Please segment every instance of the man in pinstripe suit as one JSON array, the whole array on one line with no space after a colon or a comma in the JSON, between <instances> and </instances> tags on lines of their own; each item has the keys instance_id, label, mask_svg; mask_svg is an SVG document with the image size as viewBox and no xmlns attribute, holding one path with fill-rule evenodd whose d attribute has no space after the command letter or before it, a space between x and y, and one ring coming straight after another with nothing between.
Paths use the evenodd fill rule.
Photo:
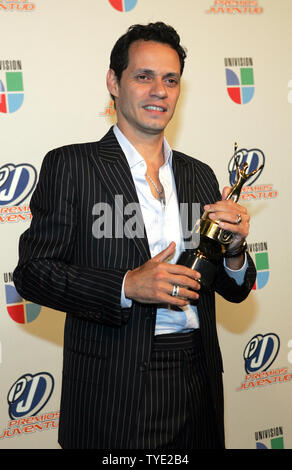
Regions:
<instances>
[{"instance_id":1,"label":"man in pinstripe suit","mask_svg":"<svg viewBox=\"0 0 292 470\"><path fill-rule=\"evenodd\" d=\"M249 228L249 217L244 207L226 199L228 188L224 188L222 200L213 171L202 162L170 149L164 135L164 129L174 113L180 90L180 81L184 66L185 53L174 29L160 22L146 26L136 25L120 38L113 49L107 79L108 89L115 101L118 122L99 142L70 145L49 152L43 163L38 184L31 201L32 220L30 228L21 236L19 262L14 274L14 282L19 293L26 299L67 312L64 339L64 354L59 441L63 448L118 448L171 449L224 448L222 364L216 329L214 291L231 301L240 302L247 297L255 281L255 268L243 244ZM219 265L213 292L200 292L199 273L175 263L184 246L179 209L181 202L190 206L195 202L209 211L210 217L235 234L228 257ZM124 202L120 214L115 214L111 231L103 231L101 207L116 209L117 195ZM133 202L136 212L132 233L117 230L118 219L122 216L124 227L131 222Z\"/></svg>"}]
</instances>

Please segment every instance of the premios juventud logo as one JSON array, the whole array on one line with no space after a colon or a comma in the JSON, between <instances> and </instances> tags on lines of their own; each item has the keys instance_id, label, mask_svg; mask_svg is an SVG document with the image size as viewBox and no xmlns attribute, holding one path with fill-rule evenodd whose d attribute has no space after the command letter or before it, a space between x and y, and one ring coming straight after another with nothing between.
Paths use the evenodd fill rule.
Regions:
<instances>
[{"instance_id":1,"label":"premios juventud logo","mask_svg":"<svg viewBox=\"0 0 292 470\"><path fill-rule=\"evenodd\" d=\"M260 4L260 0L213 0L213 3L206 12L208 14L223 15L221 14L230 15L257 15L262 14L264 10Z\"/></svg>"},{"instance_id":2,"label":"premios juventud logo","mask_svg":"<svg viewBox=\"0 0 292 470\"><path fill-rule=\"evenodd\" d=\"M0 13L3 12L30 12L34 11L36 5L28 0L0 0Z\"/></svg>"}]
</instances>

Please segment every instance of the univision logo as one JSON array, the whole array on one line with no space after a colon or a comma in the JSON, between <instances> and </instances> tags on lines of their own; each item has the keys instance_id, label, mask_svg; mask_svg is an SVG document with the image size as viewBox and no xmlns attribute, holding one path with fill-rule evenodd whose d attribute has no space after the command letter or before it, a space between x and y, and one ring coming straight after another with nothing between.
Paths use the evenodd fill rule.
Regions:
<instances>
[{"instance_id":1,"label":"univision logo","mask_svg":"<svg viewBox=\"0 0 292 470\"><path fill-rule=\"evenodd\" d=\"M121 12L127 12L133 10L136 5L138 0L109 0L110 4L117 10Z\"/></svg>"},{"instance_id":2,"label":"univision logo","mask_svg":"<svg viewBox=\"0 0 292 470\"><path fill-rule=\"evenodd\" d=\"M268 429L255 432L256 448L257 449L284 449L284 444L283 427L281 426L276 426L278 427L273 427Z\"/></svg>"},{"instance_id":3,"label":"univision logo","mask_svg":"<svg viewBox=\"0 0 292 470\"><path fill-rule=\"evenodd\" d=\"M254 261L256 267L257 273L257 277L255 283L253 287L254 290L261 289L266 285L269 279L269 262L267 242L248 243L248 251Z\"/></svg>"},{"instance_id":4,"label":"univision logo","mask_svg":"<svg viewBox=\"0 0 292 470\"><path fill-rule=\"evenodd\" d=\"M0 60L0 113L13 113L19 109L22 105L24 100L24 91L23 82L22 65L20 60Z\"/></svg>"},{"instance_id":5,"label":"univision logo","mask_svg":"<svg viewBox=\"0 0 292 470\"><path fill-rule=\"evenodd\" d=\"M228 94L232 101L238 104L246 104L252 100L255 91L254 80L253 62L252 58L225 58L224 61L225 65L225 69L227 89Z\"/></svg>"},{"instance_id":6,"label":"univision logo","mask_svg":"<svg viewBox=\"0 0 292 470\"><path fill-rule=\"evenodd\" d=\"M18 323L23 324L30 323L34 321L39 315L41 311L42 306L25 300L19 295L14 285L6 284L5 289L6 305L7 311L12 320Z\"/></svg>"}]
</instances>

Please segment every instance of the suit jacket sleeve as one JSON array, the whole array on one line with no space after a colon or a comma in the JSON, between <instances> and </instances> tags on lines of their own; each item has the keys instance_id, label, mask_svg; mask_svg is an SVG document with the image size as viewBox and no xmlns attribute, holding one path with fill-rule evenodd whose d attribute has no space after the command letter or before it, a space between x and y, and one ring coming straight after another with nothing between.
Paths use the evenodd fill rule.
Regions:
<instances>
[{"instance_id":1,"label":"suit jacket sleeve","mask_svg":"<svg viewBox=\"0 0 292 470\"><path fill-rule=\"evenodd\" d=\"M22 297L33 302L80 316L99 322L114 326L118 326L129 320L130 309L121 309L120 302L122 284L125 271L110 269L99 269L94 267L82 266L72 264L72 254L74 250L78 222L77 195L67 163L58 150L51 152L45 157L40 174L39 182L31 200L31 211L33 215L30 228L21 236L19 244L19 262L14 272L14 282L17 290Z\"/></svg>"},{"instance_id":2,"label":"suit jacket sleeve","mask_svg":"<svg viewBox=\"0 0 292 470\"><path fill-rule=\"evenodd\" d=\"M227 300L233 302L238 303L244 300L249 294L255 282L256 278L256 270L253 262L249 254L247 254L247 260L248 264L243 283L240 285L237 284L235 280L228 275L223 265L219 266L215 284L215 291Z\"/></svg>"}]
</instances>

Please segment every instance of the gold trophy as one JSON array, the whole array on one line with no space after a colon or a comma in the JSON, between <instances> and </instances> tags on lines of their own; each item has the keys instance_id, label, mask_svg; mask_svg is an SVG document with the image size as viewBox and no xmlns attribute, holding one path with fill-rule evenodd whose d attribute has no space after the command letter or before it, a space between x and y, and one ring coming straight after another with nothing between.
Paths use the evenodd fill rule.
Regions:
<instances>
[{"instance_id":1,"label":"gold trophy","mask_svg":"<svg viewBox=\"0 0 292 470\"><path fill-rule=\"evenodd\" d=\"M198 247L194 249L188 249L182 252L176 264L184 265L199 272L201 276L200 282L203 289L211 289L216 275L217 267L233 238L234 234L221 228L218 224L218 221L213 221L208 218L208 211L206 210L201 218L199 226L196 230L200 235L200 242ZM236 170L236 181L229 194L227 200L231 199L236 203L240 196L241 190L245 182L252 176L263 168L263 165L251 172L247 174L248 163L246 162L240 167L236 153L238 146L235 142L233 159L235 160Z\"/></svg>"}]
</instances>

